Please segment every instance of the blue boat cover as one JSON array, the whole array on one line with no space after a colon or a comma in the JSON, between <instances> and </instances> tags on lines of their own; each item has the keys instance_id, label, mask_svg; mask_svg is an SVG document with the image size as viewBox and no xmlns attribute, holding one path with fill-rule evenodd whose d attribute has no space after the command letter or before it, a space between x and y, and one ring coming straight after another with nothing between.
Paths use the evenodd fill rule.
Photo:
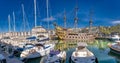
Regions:
<instances>
[{"instance_id":1,"label":"blue boat cover","mask_svg":"<svg viewBox=\"0 0 120 63\"><path fill-rule=\"evenodd\" d=\"M34 36L26 38L28 40L34 40L38 39Z\"/></svg>"},{"instance_id":2,"label":"blue boat cover","mask_svg":"<svg viewBox=\"0 0 120 63\"><path fill-rule=\"evenodd\" d=\"M60 51L58 51L52 50L51 52L50 50L50 55L55 55L60 53Z\"/></svg>"}]
</instances>

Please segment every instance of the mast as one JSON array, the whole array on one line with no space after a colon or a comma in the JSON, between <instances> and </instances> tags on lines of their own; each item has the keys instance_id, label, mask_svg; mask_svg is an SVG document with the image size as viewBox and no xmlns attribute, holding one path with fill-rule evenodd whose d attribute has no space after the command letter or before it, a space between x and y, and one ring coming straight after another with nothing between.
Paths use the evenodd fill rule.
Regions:
<instances>
[{"instance_id":1,"label":"mast","mask_svg":"<svg viewBox=\"0 0 120 63\"><path fill-rule=\"evenodd\" d=\"M75 11L75 16L74 21L75 33L77 31L77 27L78 19L77 13L78 15L78 0L76 0L76 4Z\"/></svg>"},{"instance_id":2,"label":"mast","mask_svg":"<svg viewBox=\"0 0 120 63\"><path fill-rule=\"evenodd\" d=\"M35 28L37 26L36 21L37 23L36 11L36 0L34 0L34 13L35 17L34 15L35 23Z\"/></svg>"},{"instance_id":3,"label":"mast","mask_svg":"<svg viewBox=\"0 0 120 63\"><path fill-rule=\"evenodd\" d=\"M75 11L75 15L74 22L75 32L77 29L78 17L77 15L78 11L78 7L76 5Z\"/></svg>"},{"instance_id":4,"label":"mast","mask_svg":"<svg viewBox=\"0 0 120 63\"><path fill-rule=\"evenodd\" d=\"M91 33L93 21L92 19L93 13L92 9L89 13L90 17L89 26L89 33Z\"/></svg>"},{"instance_id":5,"label":"mast","mask_svg":"<svg viewBox=\"0 0 120 63\"><path fill-rule=\"evenodd\" d=\"M49 30L49 9L48 4L49 6L48 0L46 0L47 11L47 15L48 27L48 32Z\"/></svg>"},{"instance_id":6,"label":"mast","mask_svg":"<svg viewBox=\"0 0 120 63\"><path fill-rule=\"evenodd\" d=\"M15 15L13 10L13 15L14 27L14 33L16 31L15 24Z\"/></svg>"},{"instance_id":7,"label":"mast","mask_svg":"<svg viewBox=\"0 0 120 63\"><path fill-rule=\"evenodd\" d=\"M23 18L24 30L25 33L25 27L26 29L25 24L25 16L24 5L22 3L22 6Z\"/></svg>"},{"instance_id":8,"label":"mast","mask_svg":"<svg viewBox=\"0 0 120 63\"><path fill-rule=\"evenodd\" d=\"M11 30L10 21L10 13L8 16L8 26L9 30L8 28L10 34Z\"/></svg>"},{"instance_id":9,"label":"mast","mask_svg":"<svg viewBox=\"0 0 120 63\"><path fill-rule=\"evenodd\" d=\"M66 11L64 9L64 28L66 28Z\"/></svg>"}]
</instances>

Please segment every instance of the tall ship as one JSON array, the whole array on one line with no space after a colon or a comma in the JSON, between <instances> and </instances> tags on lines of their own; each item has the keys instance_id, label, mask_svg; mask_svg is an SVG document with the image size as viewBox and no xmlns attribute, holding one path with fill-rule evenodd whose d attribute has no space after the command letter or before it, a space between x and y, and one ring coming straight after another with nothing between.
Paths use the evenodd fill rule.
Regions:
<instances>
[{"instance_id":1,"label":"tall ship","mask_svg":"<svg viewBox=\"0 0 120 63\"><path fill-rule=\"evenodd\" d=\"M89 33L84 33L74 32L74 30L62 28L62 27L55 25L55 27L56 35L57 35L59 39L66 40L94 40L95 39L94 35L93 35Z\"/></svg>"},{"instance_id":2,"label":"tall ship","mask_svg":"<svg viewBox=\"0 0 120 63\"><path fill-rule=\"evenodd\" d=\"M80 32L80 31L78 31L78 29L77 29L78 17L77 17L77 7L75 12L75 18L74 18L74 29L68 29L68 28L66 28L66 16L64 15L64 27L61 27L56 24L55 22L54 25L55 26L55 32L56 32L56 34L58 36L58 38L63 40L94 40L95 39L95 36L93 35L93 33L91 33L91 28L92 28L92 19L90 19L89 24L91 25L89 26L89 31L88 32ZM64 14L65 14L65 13Z\"/></svg>"}]
</instances>

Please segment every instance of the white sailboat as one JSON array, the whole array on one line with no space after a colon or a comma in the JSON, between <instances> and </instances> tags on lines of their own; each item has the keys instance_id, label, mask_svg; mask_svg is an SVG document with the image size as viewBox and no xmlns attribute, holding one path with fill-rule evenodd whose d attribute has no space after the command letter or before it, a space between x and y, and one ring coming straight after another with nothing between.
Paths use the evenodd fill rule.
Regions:
<instances>
[{"instance_id":1,"label":"white sailboat","mask_svg":"<svg viewBox=\"0 0 120 63\"><path fill-rule=\"evenodd\" d=\"M94 63L96 58L95 57L93 53L86 48L87 44L83 42L78 43L80 44L72 54L71 58L72 62L77 63Z\"/></svg>"},{"instance_id":2,"label":"white sailboat","mask_svg":"<svg viewBox=\"0 0 120 63\"><path fill-rule=\"evenodd\" d=\"M49 40L49 34L46 29L45 29L41 26L37 26L37 18L36 13L37 15L36 8L36 0L34 0L34 13L35 17L34 15L35 22L35 26L32 30L32 36L35 36L38 40L38 42L45 41L45 40Z\"/></svg>"},{"instance_id":3,"label":"white sailboat","mask_svg":"<svg viewBox=\"0 0 120 63\"><path fill-rule=\"evenodd\" d=\"M54 49L55 44L46 44L44 45L38 44L33 47L34 48L27 49L23 51L22 52L20 56L21 60L22 59L28 58L27 59L35 58L47 55L51 52L50 51ZM36 0L34 0L35 10L35 28L37 28L36 23ZM35 31L35 30L34 29L34 31ZM38 30L37 29L37 31L38 31ZM49 33L48 32L48 34L49 34ZM39 36L39 35L38 34L38 36ZM48 37L49 37L49 36L48 35ZM40 38L41 38L41 37L40 36ZM43 38L43 37L42 36L42 38Z\"/></svg>"}]
</instances>

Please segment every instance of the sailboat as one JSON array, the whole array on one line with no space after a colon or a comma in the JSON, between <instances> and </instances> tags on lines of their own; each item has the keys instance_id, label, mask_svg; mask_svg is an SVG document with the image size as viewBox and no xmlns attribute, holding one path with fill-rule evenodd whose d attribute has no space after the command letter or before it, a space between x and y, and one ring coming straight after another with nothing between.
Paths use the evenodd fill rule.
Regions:
<instances>
[{"instance_id":1,"label":"sailboat","mask_svg":"<svg viewBox=\"0 0 120 63\"><path fill-rule=\"evenodd\" d=\"M77 16L78 9L76 6L75 10L75 14L74 23L74 27L76 28L72 29L68 28L70 29L58 26L56 23L54 23L56 35L57 35L59 39L64 40L74 40L87 41L94 40L95 38L95 36L94 35L90 33L87 33L83 32L85 33L78 31L77 30L78 17ZM64 19L65 25L66 27L66 15L64 15Z\"/></svg>"},{"instance_id":2,"label":"sailboat","mask_svg":"<svg viewBox=\"0 0 120 63\"><path fill-rule=\"evenodd\" d=\"M37 15L36 8L36 0L34 0L34 11L35 17L34 15L35 22L35 26L36 27L32 28L32 36L37 38L35 39L39 42L41 42L49 40L49 35L47 30L41 26L37 26L37 17L36 13ZM29 38L28 36L27 38Z\"/></svg>"},{"instance_id":3,"label":"sailboat","mask_svg":"<svg viewBox=\"0 0 120 63\"><path fill-rule=\"evenodd\" d=\"M47 55L51 52L50 51L54 49L55 44L45 44L43 45L39 43L40 44L36 44L33 48L27 49L23 51L22 52L20 56L22 60L23 59L27 58L28 59L35 58ZM35 15L36 13L36 0L34 0L35 8ZM35 18L35 23L36 23L36 16ZM35 28L36 28L36 27L35 26ZM38 31L38 30L37 29L37 31ZM35 24L35 25L36 25L36 24Z\"/></svg>"}]
</instances>

